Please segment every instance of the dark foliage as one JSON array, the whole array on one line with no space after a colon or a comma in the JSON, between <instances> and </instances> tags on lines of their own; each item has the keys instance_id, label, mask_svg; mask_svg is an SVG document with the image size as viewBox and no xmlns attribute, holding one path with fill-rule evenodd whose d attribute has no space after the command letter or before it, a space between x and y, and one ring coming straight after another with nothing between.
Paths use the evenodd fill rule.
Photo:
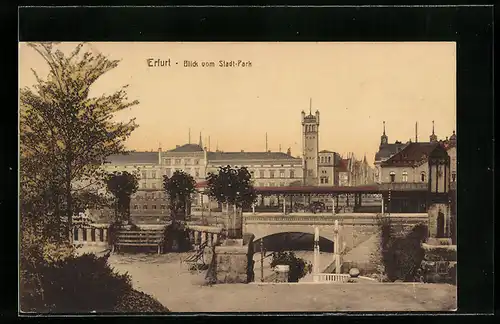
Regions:
<instances>
[{"instance_id":1,"label":"dark foliage","mask_svg":"<svg viewBox=\"0 0 500 324\"><path fill-rule=\"evenodd\" d=\"M162 305L159 301L152 297L140 291L133 289L129 289L124 295L120 296L117 304L114 309L114 311L119 312L132 312L136 313L139 312L143 313L154 312L154 313L161 312L170 312L169 309Z\"/></svg>"},{"instance_id":2,"label":"dark foliage","mask_svg":"<svg viewBox=\"0 0 500 324\"><path fill-rule=\"evenodd\" d=\"M189 234L186 228L183 223L177 222L173 222L173 223L166 225L164 231L164 251L182 252L186 252L191 250L192 246L190 241Z\"/></svg>"},{"instance_id":3,"label":"dark foliage","mask_svg":"<svg viewBox=\"0 0 500 324\"><path fill-rule=\"evenodd\" d=\"M23 311L73 312L112 311L118 302L120 296L124 295L131 287L130 277L126 274L120 274L114 273L107 263L107 259L103 257L99 258L91 254L86 254L79 257L72 256L52 263L44 262L38 265L37 269L26 269L27 272L38 272L43 296L36 294L21 300L25 303L22 307Z\"/></svg>"},{"instance_id":4,"label":"dark foliage","mask_svg":"<svg viewBox=\"0 0 500 324\"><path fill-rule=\"evenodd\" d=\"M271 267L274 267L278 265L288 265L290 269L289 270L289 282L297 282L306 275L311 272L312 268L310 263L300 258L296 257L295 252L274 252L272 255Z\"/></svg>"},{"instance_id":5,"label":"dark foliage","mask_svg":"<svg viewBox=\"0 0 500 324\"><path fill-rule=\"evenodd\" d=\"M125 172L116 172L108 174L105 179L108 191L112 193L115 198L114 204L115 210L115 220L117 221L130 220L130 205L131 197L138 189L138 183L137 176L128 172L124 171Z\"/></svg>"},{"instance_id":6,"label":"dark foliage","mask_svg":"<svg viewBox=\"0 0 500 324\"><path fill-rule=\"evenodd\" d=\"M195 185L196 183L193 177L183 171L178 170L173 173L171 177L164 176L163 187L169 199L169 207L171 219L174 223L177 220L185 220L189 213L189 207L192 193L195 193Z\"/></svg>"},{"instance_id":7,"label":"dark foliage","mask_svg":"<svg viewBox=\"0 0 500 324\"><path fill-rule=\"evenodd\" d=\"M385 218L380 221L381 237L381 252L385 273L389 281L401 280L404 281L415 281L419 280L418 270L424 257L424 251L421 245L425 240L427 236L427 225L419 224L414 227L407 233L404 232L396 233L391 223L390 218Z\"/></svg>"},{"instance_id":8,"label":"dark foliage","mask_svg":"<svg viewBox=\"0 0 500 324\"><path fill-rule=\"evenodd\" d=\"M214 198L220 203L235 205L239 208L246 208L251 207L257 196L251 181L251 175L245 167L237 168L232 168L228 165L224 167L219 167L219 170L217 174L209 173L207 177L209 191L209 195Z\"/></svg>"}]
</instances>

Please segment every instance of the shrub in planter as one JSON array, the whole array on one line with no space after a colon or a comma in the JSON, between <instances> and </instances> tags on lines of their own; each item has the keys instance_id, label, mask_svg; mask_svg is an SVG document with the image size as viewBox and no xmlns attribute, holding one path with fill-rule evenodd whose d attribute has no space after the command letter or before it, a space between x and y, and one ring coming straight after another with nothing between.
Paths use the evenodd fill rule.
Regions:
<instances>
[{"instance_id":1,"label":"shrub in planter","mask_svg":"<svg viewBox=\"0 0 500 324\"><path fill-rule=\"evenodd\" d=\"M312 271L312 267L311 263L299 258L292 252L274 252L272 255L271 267L273 268L278 265L289 265L289 282L298 282L302 278Z\"/></svg>"},{"instance_id":2,"label":"shrub in planter","mask_svg":"<svg viewBox=\"0 0 500 324\"><path fill-rule=\"evenodd\" d=\"M166 225L164 229L164 251L186 252L191 250L191 243L189 238L189 234L184 224L175 221L170 224Z\"/></svg>"}]
</instances>

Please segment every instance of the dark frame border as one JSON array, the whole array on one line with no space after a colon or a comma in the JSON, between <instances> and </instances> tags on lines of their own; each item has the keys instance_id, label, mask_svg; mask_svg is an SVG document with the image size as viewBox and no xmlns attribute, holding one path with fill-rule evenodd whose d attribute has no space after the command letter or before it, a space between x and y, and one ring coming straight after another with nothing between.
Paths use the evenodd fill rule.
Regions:
<instances>
[{"instance_id":1,"label":"dark frame border","mask_svg":"<svg viewBox=\"0 0 500 324\"><path fill-rule=\"evenodd\" d=\"M175 7L57 8L19 8L19 41L28 41L371 41L457 41L457 117L458 151L458 239L460 263L458 267L458 305L459 313L488 313L493 311L493 211L494 195L493 188L494 146L493 123L493 6L445 7L228 7ZM17 162L12 154L8 163L10 176L17 168ZM12 117L17 117L15 110L11 108ZM18 145L10 140L13 149Z\"/></svg>"}]
</instances>

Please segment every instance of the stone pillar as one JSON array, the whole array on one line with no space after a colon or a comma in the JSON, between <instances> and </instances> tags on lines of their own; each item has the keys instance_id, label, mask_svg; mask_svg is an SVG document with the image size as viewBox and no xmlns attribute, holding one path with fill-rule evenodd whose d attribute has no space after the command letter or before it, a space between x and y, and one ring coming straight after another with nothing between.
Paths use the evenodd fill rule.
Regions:
<instances>
[{"instance_id":1,"label":"stone pillar","mask_svg":"<svg viewBox=\"0 0 500 324\"><path fill-rule=\"evenodd\" d=\"M194 245L198 245L199 243L198 235L198 231L194 230L193 232L194 238Z\"/></svg>"},{"instance_id":2,"label":"stone pillar","mask_svg":"<svg viewBox=\"0 0 500 324\"><path fill-rule=\"evenodd\" d=\"M313 267L313 274L318 274L319 272L319 256L320 252L319 247L319 228L317 227L315 227L314 244L314 248ZM313 276L314 279L312 280L317 281L317 277L315 276Z\"/></svg>"},{"instance_id":3,"label":"stone pillar","mask_svg":"<svg viewBox=\"0 0 500 324\"><path fill-rule=\"evenodd\" d=\"M383 216L385 214L384 203L384 198L382 194L381 205L381 212Z\"/></svg>"},{"instance_id":4,"label":"stone pillar","mask_svg":"<svg viewBox=\"0 0 500 324\"><path fill-rule=\"evenodd\" d=\"M87 238L87 242L92 242L92 228L86 228Z\"/></svg>"},{"instance_id":5,"label":"stone pillar","mask_svg":"<svg viewBox=\"0 0 500 324\"><path fill-rule=\"evenodd\" d=\"M283 214L286 215L286 196L283 196Z\"/></svg>"},{"instance_id":6,"label":"stone pillar","mask_svg":"<svg viewBox=\"0 0 500 324\"><path fill-rule=\"evenodd\" d=\"M254 280L253 265L253 241L254 235L250 234L245 234L242 239L227 239L223 245L215 247L215 253L214 266L216 273L217 283L247 283Z\"/></svg>"},{"instance_id":7,"label":"stone pillar","mask_svg":"<svg viewBox=\"0 0 500 324\"><path fill-rule=\"evenodd\" d=\"M106 228L103 228L103 242L107 242L108 236L108 230L110 229Z\"/></svg>"},{"instance_id":8,"label":"stone pillar","mask_svg":"<svg viewBox=\"0 0 500 324\"><path fill-rule=\"evenodd\" d=\"M336 208L335 199L333 195L331 199L332 201L332 214L334 215L336 214L335 210Z\"/></svg>"},{"instance_id":9,"label":"stone pillar","mask_svg":"<svg viewBox=\"0 0 500 324\"><path fill-rule=\"evenodd\" d=\"M84 229L80 227L79 226L77 230L78 232L78 241L82 242L83 240L83 233Z\"/></svg>"},{"instance_id":10,"label":"stone pillar","mask_svg":"<svg viewBox=\"0 0 500 324\"><path fill-rule=\"evenodd\" d=\"M252 203L252 213L255 214L255 203Z\"/></svg>"},{"instance_id":11,"label":"stone pillar","mask_svg":"<svg viewBox=\"0 0 500 324\"><path fill-rule=\"evenodd\" d=\"M335 220L334 227L334 253L335 269L335 273L339 274L341 269L340 254L340 248L339 231L339 227L338 220Z\"/></svg>"},{"instance_id":12,"label":"stone pillar","mask_svg":"<svg viewBox=\"0 0 500 324\"><path fill-rule=\"evenodd\" d=\"M215 233L213 235L213 244L214 246L217 245L218 241L218 235L219 234Z\"/></svg>"},{"instance_id":13,"label":"stone pillar","mask_svg":"<svg viewBox=\"0 0 500 324\"><path fill-rule=\"evenodd\" d=\"M201 233L201 244L205 244L207 241L207 233L203 231Z\"/></svg>"},{"instance_id":14,"label":"stone pillar","mask_svg":"<svg viewBox=\"0 0 500 324\"><path fill-rule=\"evenodd\" d=\"M103 240L103 229L101 228L96 228L96 241L98 242L102 242Z\"/></svg>"}]
</instances>

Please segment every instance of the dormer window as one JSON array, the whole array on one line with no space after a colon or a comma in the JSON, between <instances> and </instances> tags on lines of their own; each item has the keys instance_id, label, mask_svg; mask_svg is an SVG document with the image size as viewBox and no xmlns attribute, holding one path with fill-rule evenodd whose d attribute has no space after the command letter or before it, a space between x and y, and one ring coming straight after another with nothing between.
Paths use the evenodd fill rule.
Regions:
<instances>
[{"instance_id":1,"label":"dormer window","mask_svg":"<svg viewBox=\"0 0 500 324\"><path fill-rule=\"evenodd\" d=\"M392 171L390 173L390 181L391 183L395 182L395 173L396 172Z\"/></svg>"},{"instance_id":2,"label":"dormer window","mask_svg":"<svg viewBox=\"0 0 500 324\"><path fill-rule=\"evenodd\" d=\"M425 172L421 172L420 178L421 176L421 182L426 182L426 173Z\"/></svg>"}]
</instances>

